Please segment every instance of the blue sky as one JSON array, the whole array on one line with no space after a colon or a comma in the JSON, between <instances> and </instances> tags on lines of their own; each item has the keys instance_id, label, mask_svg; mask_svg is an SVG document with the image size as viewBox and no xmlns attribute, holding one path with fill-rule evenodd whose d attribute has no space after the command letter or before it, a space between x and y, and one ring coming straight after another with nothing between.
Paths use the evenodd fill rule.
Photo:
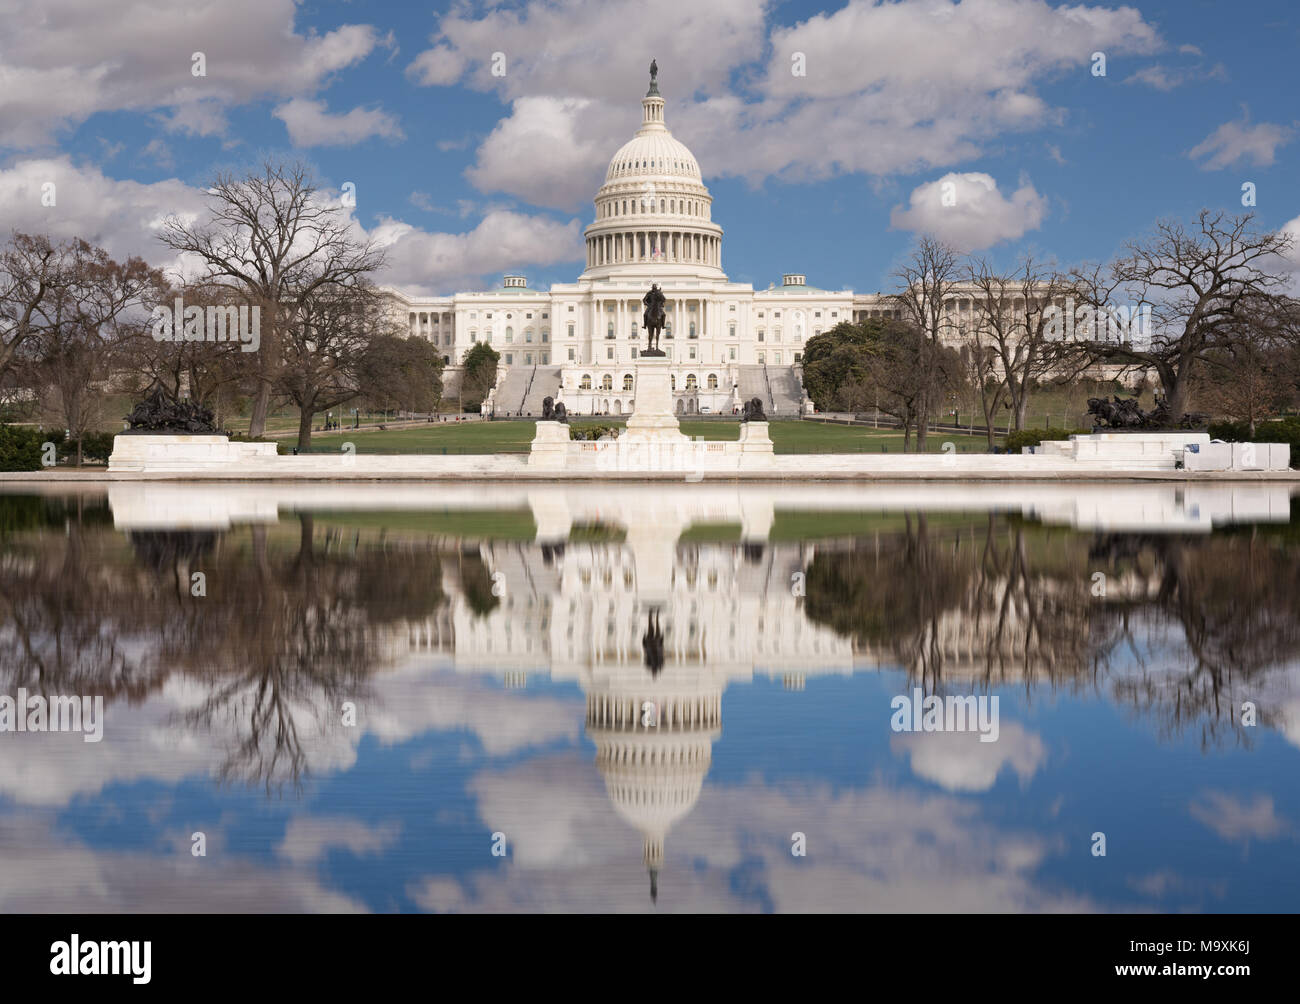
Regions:
<instances>
[{"instance_id":1,"label":"blue sky","mask_svg":"<svg viewBox=\"0 0 1300 1004\"><path fill-rule=\"evenodd\" d=\"M1297 176L1300 19L1287 2L1088 4L1068 8L1035 0L928 0L842 4L609 0L485 5L126 0L105 7L82 0L20 0L15 31L0 53L0 216L8 227L91 237L113 250L170 263L152 235L163 215L200 211L203 187L220 168L240 171L267 155L307 161L326 190L356 185L356 223L390 248L387 280L408 289L443 293L494 285L504 271L523 271L533 285L572 280L582 268L582 230L609 157L638 127L649 59L658 58L669 127L695 152L714 197L714 217L724 228L724 266L733 280L765 286L793 269L828 288L888 289L891 270L919 231L933 232L1007 264L1028 248L1065 263L1106 258L1161 216L1189 217L1204 206L1240 212L1243 182L1254 183L1261 226L1300 230ZM938 206L942 182L953 183L960 212ZM56 206L41 205L43 184L57 184ZM193 52L204 52L206 76L193 76ZM1097 51L1106 53L1105 77L1092 73ZM493 52L504 53L504 75L492 75ZM800 52L806 73L791 72Z\"/></svg>"}]
</instances>

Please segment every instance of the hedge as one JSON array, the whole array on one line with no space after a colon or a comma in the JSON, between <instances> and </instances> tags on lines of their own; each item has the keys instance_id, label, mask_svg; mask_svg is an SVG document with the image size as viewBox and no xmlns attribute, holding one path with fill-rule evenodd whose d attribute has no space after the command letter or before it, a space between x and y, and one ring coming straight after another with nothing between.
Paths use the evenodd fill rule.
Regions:
<instances>
[{"instance_id":1,"label":"hedge","mask_svg":"<svg viewBox=\"0 0 1300 1004\"><path fill-rule=\"evenodd\" d=\"M1057 441L1066 440L1072 435L1079 435L1091 433L1091 429L1075 429L1054 428L1050 429L1029 429L1012 431L1005 438L1005 447L1008 453L1020 453L1023 446L1037 446L1046 441Z\"/></svg>"},{"instance_id":2,"label":"hedge","mask_svg":"<svg viewBox=\"0 0 1300 1004\"><path fill-rule=\"evenodd\" d=\"M42 444L53 440L53 436L33 427L5 425L0 424L0 471L10 472L25 471L38 471L42 469Z\"/></svg>"}]
</instances>

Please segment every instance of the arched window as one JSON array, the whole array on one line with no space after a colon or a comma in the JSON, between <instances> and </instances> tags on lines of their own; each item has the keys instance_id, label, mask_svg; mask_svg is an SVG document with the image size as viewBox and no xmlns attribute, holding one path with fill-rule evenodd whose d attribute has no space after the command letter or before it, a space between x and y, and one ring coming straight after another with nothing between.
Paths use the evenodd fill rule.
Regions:
<instances>
[{"instance_id":1,"label":"arched window","mask_svg":"<svg viewBox=\"0 0 1300 1004\"><path fill-rule=\"evenodd\" d=\"M709 374L707 378L707 387L711 390L716 390L718 387L718 378L716 374Z\"/></svg>"},{"instance_id":2,"label":"arched window","mask_svg":"<svg viewBox=\"0 0 1300 1004\"><path fill-rule=\"evenodd\" d=\"M623 391L631 391L633 388L633 376L630 374L625 374L623 378Z\"/></svg>"},{"instance_id":3,"label":"arched window","mask_svg":"<svg viewBox=\"0 0 1300 1004\"><path fill-rule=\"evenodd\" d=\"M689 338L694 340L697 336L696 331L696 323L692 320L689 324Z\"/></svg>"},{"instance_id":4,"label":"arched window","mask_svg":"<svg viewBox=\"0 0 1300 1004\"><path fill-rule=\"evenodd\" d=\"M531 327L525 329L525 343L533 343L533 330Z\"/></svg>"},{"instance_id":5,"label":"arched window","mask_svg":"<svg viewBox=\"0 0 1300 1004\"><path fill-rule=\"evenodd\" d=\"M506 338L506 344L513 344L513 326L507 326L505 330Z\"/></svg>"},{"instance_id":6,"label":"arched window","mask_svg":"<svg viewBox=\"0 0 1300 1004\"><path fill-rule=\"evenodd\" d=\"M613 379L611 375L607 374L603 376L601 385L602 389L608 391L613 389Z\"/></svg>"},{"instance_id":7,"label":"arched window","mask_svg":"<svg viewBox=\"0 0 1300 1004\"><path fill-rule=\"evenodd\" d=\"M675 374L670 374L670 389L675 392L676 388L676 381Z\"/></svg>"},{"instance_id":8,"label":"arched window","mask_svg":"<svg viewBox=\"0 0 1300 1004\"><path fill-rule=\"evenodd\" d=\"M698 384L696 374L688 374L686 378L686 389L688 390L697 389Z\"/></svg>"},{"instance_id":9,"label":"arched window","mask_svg":"<svg viewBox=\"0 0 1300 1004\"><path fill-rule=\"evenodd\" d=\"M615 339L615 325L613 321L609 321L607 328L607 339Z\"/></svg>"},{"instance_id":10,"label":"arched window","mask_svg":"<svg viewBox=\"0 0 1300 1004\"><path fill-rule=\"evenodd\" d=\"M581 378L580 385L580 389L587 390L592 389L592 377L588 374L584 374Z\"/></svg>"},{"instance_id":11,"label":"arched window","mask_svg":"<svg viewBox=\"0 0 1300 1004\"><path fill-rule=\"evenodd\" d=\"M670 201L670 212L676 213L676 203L675 199Z\"/></svg>"}]
</instances>

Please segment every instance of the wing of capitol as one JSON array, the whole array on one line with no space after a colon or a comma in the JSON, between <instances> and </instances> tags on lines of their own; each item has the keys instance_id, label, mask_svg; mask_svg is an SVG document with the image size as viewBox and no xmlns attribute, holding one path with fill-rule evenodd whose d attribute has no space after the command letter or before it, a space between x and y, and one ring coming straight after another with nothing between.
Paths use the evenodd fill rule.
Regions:
<instances>
[{"instance_id":1,"label":"wing of capitol","mask_svg":"<svg viewBox=\"0 0 1300 1004\"><path fill-rule=\"evenodd\" d=\"M635 362L642 336L642 297L654 282L665 292L667 317L660 344L671 363L675 411L680 415L738 413L743 402L760 397L769 415L791 417L813 410L803 391L801 364L804 342L842 322L903 315L891 295L824 290L809 284L803 273L788 273L764 290L729 281L723 269L722 227L713 220L712 199L694 154L669 132L656 79L652 76L637 133L614 154L594 200L596 220L586 228L586 267L575 283L556 283L547 291L530 289L523 274L505 275L501 288L422 298L391 290L398 313L406 315L410 334L431 340L443 356L445 398L457 397L463 359L475 344L484 341L500 354L497 384L483 405L484 413L506 416L538 416L548 395L577 415L627 415L633 410ZM974 288L966 295L945 302L955 344L974 307Z\"/></svg>"}]
</instances>

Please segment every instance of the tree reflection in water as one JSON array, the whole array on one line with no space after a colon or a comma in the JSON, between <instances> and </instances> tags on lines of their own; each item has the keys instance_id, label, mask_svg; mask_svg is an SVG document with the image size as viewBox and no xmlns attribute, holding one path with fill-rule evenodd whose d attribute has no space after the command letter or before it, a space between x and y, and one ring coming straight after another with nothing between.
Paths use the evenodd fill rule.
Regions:
<instances>
[{"instance_id":1,"label":"tree reflection in water","mask_svg":"<svg viewBox=\"0 0 1300 1004\"><path fill-rule=\"evenodd\" d=\"M81 520L65 512L65 533L10 537L0 560L0 683L9 692L18 686L45 693L102 694L109 700L141 701L177 673L198 680L205 686L203 700L186 714L186 725L233 735L232 745L219 773L224 780L300 785L310 744L340 726L343 701L364 702L369 680L399 625L426 619L444 603L439 553L431 542L350 543L340 529L317 534L311 515L301 516L296 542L279 527L226 532L132 531L128 548L105 520ZM200 570L206 578L206 595L191 594L191 575Z\"/></svg>"},{"instance_id":2,"label":"tree reflection in water","mask_svg":"<svg viewBox=\"0 0 1300 1004\"><path fill-rule=\"evenodd\" d=\"M929 693L972 683L982 688L1019 682L1031 696L1036 683L1079 690L1103 687L1120 703L1155 718L1166 735L1199 728L1203 746L1230 736L1247 743L1240 716L1242 700L1257 702L1260 724L1278 725L1268 684L1300 651L1300 628L1291 599L1300 592L1300 575L1290 534L1273 527L1200 537L1167 534L1090 536L991 513L980 525L934 527L925 516L906 517L903 530L819 551L807 570L807 617L853 639L856 647L881 662L901 665Z\"/></svg>"}]
</instances>

